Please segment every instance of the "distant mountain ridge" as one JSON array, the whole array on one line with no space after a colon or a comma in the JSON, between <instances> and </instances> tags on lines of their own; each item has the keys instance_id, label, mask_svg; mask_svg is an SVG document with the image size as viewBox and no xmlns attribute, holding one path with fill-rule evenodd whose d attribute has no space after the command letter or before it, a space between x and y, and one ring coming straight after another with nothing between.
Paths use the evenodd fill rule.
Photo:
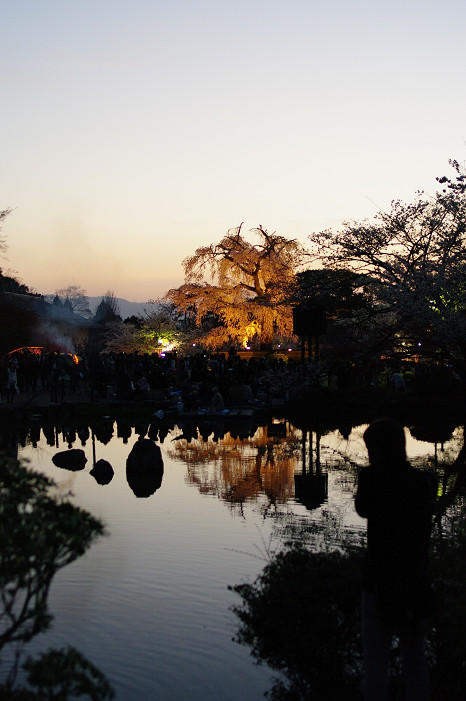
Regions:
<instances>
[{"instance_id":1,"label":"distant mountain ridge","mask_svg":"<svg viewBox=\"0 0 466 701\"><path fill-rule=\"evenodd\" d=\"M132 302L123 298L115 297L115 301L117 302L120 314L123 320L132 316L145 316L145 309L149 312L155 309L156 305L145 302ZM102 299L102 295L98 297L88 297L89 302L89 306L93 314L94 314Z\"/></svg>"},{"instance_id":2,"label":"distant mountain ridge","mask_svg":"<svg viewBox=\"0 0 466 701\"><path fill-rule=\"evenodd\" d=\"M119 313L123 320L132 316L139 316L146 317L145 310L149 313L155 309L156 305L145 302L132 302L123 298L115 297L115 301L117 302ZM102 295L97 297L88 297L89 307L92 313L95 314L96 310L102 299ZM46 301L51 302L56 295L48 294L50 295L43 295Z\"/></svg>"}]
</instances>

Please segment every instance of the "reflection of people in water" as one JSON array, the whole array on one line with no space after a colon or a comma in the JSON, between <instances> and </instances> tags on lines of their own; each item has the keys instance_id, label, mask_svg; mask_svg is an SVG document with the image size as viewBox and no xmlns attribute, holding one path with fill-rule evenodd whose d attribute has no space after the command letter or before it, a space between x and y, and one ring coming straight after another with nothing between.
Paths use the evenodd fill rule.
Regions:
<instances>
[{"instance_id":1,"label":"reflection of people in water","mask_svg":"<svg viewBox=\"0 0 466 701\"><path fill-rule=\"evenodd\" d=\"M90 436L90 431L88 427L87 426L83 426L78 429L77 434L81 442L81 445L84 447L86 443Z\"/></svg>"},{"instance_id":2,"label":"reflection of people in water","mask_svg":"<svg viewBox=\"0 0 466 701\"><path fill-rule=\"evenodd\" d=\"M56 437L55 436L55 428L52 426L45 424L42 428L43 433L48 445L50 446L54 446L55 444Z\"/></svg>"},{"instance_id":3,"label":"reflection of people in water","mask_svg":"<svg viewBox=\"0 0 466 701\"><path fill-rule=\"evenodd\" d=\"M117 434L118 438L122 438L124 444L128 443L128 439L130 438L132 433L132 429L131 424L123 419L117 419Z\"/></svg>"},{"instance_id":4,"label":"reflection of people in water","mask_svg":"<svg viewBox=\"0 0 466 701\"><path fill-rule=\"evenodd\" d=\"M164 467L160 447L151 440L146 438L140 438L134 445L127 459L126 468L127 483L138 498L146 498L154 494L156 490L160 488L162 482Z\"/></svg>"},{"instance_id":5,"label":"reflection of people in water","mask_svg":"<svg viewBox=\"0 0 466 701\"><path fill-rule=\"evenodd\" d=\"M98 441L105 445L109 443L113 436L113 420L107 420L102 423L98 422L94 423L91 428Z\"/></svg>"},{"instance_id":6,"label":"reflection of people in water","mask_svg":"<svg viewBox=\"0 0 466 701\"><path fill-rule=\"evenodd\" d=\"M358 514L368 520L368 534L362 610L362 639L365 670L362 687L366 701L388 701L388 669L392 637L398 634L403 659L406 699L423 701L429 698L429 683L425 649L425 617L429 611L430 595L428 572L428 552L435 489L426 474L410 466L406 459L404 430L401 425L390 419L379 419L370 425L364 435L370 463L360 474L355 504Z\"/></svg>"}]
</instances>

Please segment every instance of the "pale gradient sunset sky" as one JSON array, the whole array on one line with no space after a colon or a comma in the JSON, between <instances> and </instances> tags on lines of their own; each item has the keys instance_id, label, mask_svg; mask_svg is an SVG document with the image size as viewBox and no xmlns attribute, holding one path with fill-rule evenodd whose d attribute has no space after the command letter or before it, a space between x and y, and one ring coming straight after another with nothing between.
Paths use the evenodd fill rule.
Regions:
<instances>
[{"instance_id":1,"label":"pale gradient sunset sky","mask_svg":"<svg viewBox=\"0 0 466 701\"><path fill-rule=\"evenodd\" d=\"M8 260L0 263L4 270L11 268L27 284L43 294L77 283L93 297L112 289L118 297L143 302L183 283L182 260L199 246L219 241L227 229L245 221L245 231L258 225L304 243L311 231L340 227L343 221L371 218L378 208L387 209L392 199L413 200L416 190L436 191L435 177L450 173L448 158L466 159L466 63L464 59L465 0L320 0L81 0L7 0L2 3L0 53L2 78L0 208L14 208L2 229L9 243Z\"/></svg>"}]
</instances>

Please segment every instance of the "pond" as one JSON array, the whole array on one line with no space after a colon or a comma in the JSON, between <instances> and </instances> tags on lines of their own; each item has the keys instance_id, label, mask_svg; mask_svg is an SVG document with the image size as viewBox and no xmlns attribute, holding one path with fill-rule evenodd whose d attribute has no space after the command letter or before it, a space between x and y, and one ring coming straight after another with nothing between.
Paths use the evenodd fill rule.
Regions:
<instances>
[{"instance_id":1,"label":"pond","mask_svg":"<svg viewBox=\"0 0 466 701\"><path fill-rule=\"evenodd\" d=\"M31 641L27 650L32 653L72 643L107 677L115 689L118 701L185 700L259 700L270 686L271 670L254 665L247 649L234 642L237 622L230 608L239 601L228 587L256 577L270 556L289 536L290 530L311 519L335 529L364 530L365 522L356 515L353 505L357 464L365 464L366 459L362 436L365 426L354 427L343 436L337 429L321 437L303 432L281 418L258 427L247 418L228 428L222 423L205 421L203 427L182 422L166 427L154 416L146 426L118 422L109 417L95 426L41 427L37 416L18 445L18 456L55 480L60 495L71 495L72 501L104 521L108 535L96 543L84 557L60 571L53 581L48 602L54 619L50 632ZM163 470L160 486L147 484L145 493L127 478L126 462L135 443L144 436L161 447ZM80 472L60 469L52 460L56 453L82 448L88 461ZM437 446L408 437L408 453L415 460L435 459ZM92 467L101 459L110 463L113 473L98 481ZM456 435L442 449L454 451Z\"/></svg>"}]
</instances>

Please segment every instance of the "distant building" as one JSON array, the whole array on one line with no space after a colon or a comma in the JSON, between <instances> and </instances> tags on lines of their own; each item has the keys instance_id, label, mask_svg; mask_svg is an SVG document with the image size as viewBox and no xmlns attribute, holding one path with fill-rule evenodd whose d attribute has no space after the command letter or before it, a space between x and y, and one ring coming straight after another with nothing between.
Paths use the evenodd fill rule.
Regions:
<instances>
[{"instance_id":1,"label":"distant building","mask_svg":"<svg viewBox=\"0 0 466 701\"><path fill-rule=\"evenodd\" d=\"M47 351L75 352L79 348L88 345L91 331L96 325L94 321L77 315L67 307L55 305L45 301L42 296L4 292L0 296L0 350L4 353L25 346L41 346Z\"/></svg>"}]
</instances>

